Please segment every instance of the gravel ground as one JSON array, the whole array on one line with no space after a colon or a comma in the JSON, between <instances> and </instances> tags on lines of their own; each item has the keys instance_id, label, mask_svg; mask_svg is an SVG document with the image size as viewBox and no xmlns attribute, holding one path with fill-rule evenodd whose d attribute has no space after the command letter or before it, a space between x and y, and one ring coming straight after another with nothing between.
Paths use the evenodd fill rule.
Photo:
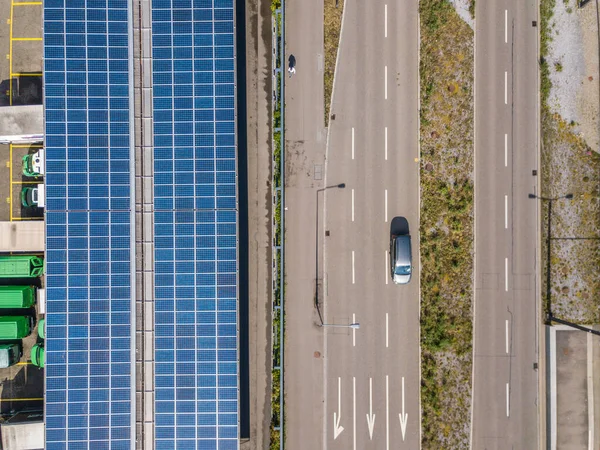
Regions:
<instances>
[{"instance_id":1,"label":"gravel ground","mask_svg":"<svg viewBox=\"0 0 600 450\"><path fill-rule=\"evenodd\" d=\"M570 3L574 3L574 0L570 0L566 3L562 0L557 0L552 21L552 41L549 46L549 55L550 77L553 85L549 103L554 112L558 113L567 121L580 122L580 116L578 111L576 94L579 90L582 80L585 76L585 60L581 43L583 38L579 19L579 15Z\"/></svg>"},{"instance_id":2,"label":"gravel ground","mask_svg":"<svg viewBox=\"0 0 600 450\"><path fill-rule=\"evenodd\" d=\"M572 131L584 138L591 149L598 150L598 81L598 35L596 9L596 2L590 1L582 10L576 7L576 0L557 0L552 21L552 41L549 46L549 56L550 78L553 85L548 105L567 122L576 124Z\"/></svg>"},{"instance_id":3,"label":"gravel ground","mask_svg":"<svg viewBox=\"0 0 600 450\"><path fill-rule=\"evenodd\" d=\"M543 196L554 197L573 192L574 199L553 202L552 218L551 271L552 311L555 316L580 323L594 323L600 321L600 316L596 301L600 292L600 209L598 201L600 180L600 156L592 150L598 150L598 122L599 112L598 83L600 79L598 72L598 27L595 1L591 1L582 9L577 8L574 0L556 0L552 25L552 41L549 46L548 59L552 84L549 101L551 114L543 114L543 147L542 152ZM542 229L546 239L547 204L545 205Z\"/></svg>"},{"instance_id":4,"label":"gravel ground","mask_svg":"<svg viewBox=\"0 0 600 450\"><path fill-rule=\"evenodd\" d=\"M472 30L474 30L474 20L469 11L470 0L450 0L450 2L454 7L460 17L469 25Z\"/></svg>"}]
</instances>

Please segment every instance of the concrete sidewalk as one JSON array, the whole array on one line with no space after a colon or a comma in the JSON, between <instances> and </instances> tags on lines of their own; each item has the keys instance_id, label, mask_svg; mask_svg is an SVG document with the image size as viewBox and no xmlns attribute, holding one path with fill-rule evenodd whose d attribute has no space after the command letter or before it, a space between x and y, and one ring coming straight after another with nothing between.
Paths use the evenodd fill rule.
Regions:
<instances>
[{"instance_id":1,"label":"concrete sidewalk","mask_svg":"<svg viewBox=\"0 0 600 450\"><path fill-rule=\"evenodd\" d=\"M547 344L547 404L547 449L552 450L592 450L600 447L600 337L560 325L546 328Z\"/></svg>"}]
</instances>

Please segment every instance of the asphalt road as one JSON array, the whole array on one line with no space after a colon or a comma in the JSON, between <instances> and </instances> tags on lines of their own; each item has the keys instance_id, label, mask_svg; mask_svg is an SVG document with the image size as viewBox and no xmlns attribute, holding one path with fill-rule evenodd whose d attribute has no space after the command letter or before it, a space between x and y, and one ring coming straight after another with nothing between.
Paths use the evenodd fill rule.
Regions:
<instances>
[{"instance_id":1,"label":"asphalt road","mask_svg":"<svg viewBox=\"0 0 600 450\"><path fill-rule=\"evenodd\" d=\"M323 243L323 279L324 321L337 326L360 322L360 329L331 327L326 329L326 401L324 405L324 441L327 449L414 449L420 446L419 370L419 231L418 128L418 29L417 2L398 3L376 0L368 2L347 1L331 112L336 117L331 121L326 171L326 186L334 186L344 182L345 189L329 188L319 194L319 207L325 220L319 225ZM398 216L405 217L411 234L414 258L412 281L407 285L394 285L390 278L389 248L391 227L402 228L403 224L392 220Z\"/></svg>"},{"instance_id":2,"label":"asphalt road","mask_svg":"<svg viewBox=\"0 0 600 450\"><path fill-rule=\"evenodd\" d=\"M536 241L537 237L536 200L528 199L528 193L536 191L537 179L531 172L537 168L538 98L537 36L538 28L532 26L532 21L538 21L536 1L506 0L499 2L477 2L476 20L476 178L475 187L476 209L476 280L472 449L538 448L538 373L533 367L538 360L539 307L536 302Z\"/></svg>"},{"instance_id":3,"label":"asphalt road","mask_svg":"<svg viewBox=\"0 0 600 450\"><path fill-rule=\"evenodd\" d=\"M286 297L285 301L286 333L284 376L286 404L285 421L286 448L290 450L321 449L323 441L322 433L324 392L323 373L326 362L325 358L323 329L317 326L318 320L314 306L315 284L315 250L316 190L322 186L326 136L323 118L323 15L322 2L318 0L305 0L286 2L286 58L293 54L296 59L296 74L290 79L284 71L283 78L286 82L285 109L286 206L285 217L286 243L285 251Z\"/></svg>"}]
</instances>

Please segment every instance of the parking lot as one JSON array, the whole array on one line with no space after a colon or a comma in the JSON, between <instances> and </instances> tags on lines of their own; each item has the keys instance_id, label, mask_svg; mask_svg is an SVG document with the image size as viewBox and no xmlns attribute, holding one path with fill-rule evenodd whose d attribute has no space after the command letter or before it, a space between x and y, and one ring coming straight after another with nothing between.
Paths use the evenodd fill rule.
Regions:
<instances>
[{"instance_id":1,"label":"parking lot","mask_svg":"<svg viewBox=\"0 0 600 450\"><path fill-rule=\"evenodd\" d=\"M43 54L42 39L42 1L22 1L0 0L1 10L5 13L0 22L0 52L4 52L5 57L0 58L0 108L6 106L31 105L42 104L42 58ZM39 340L37 326L40 316L39 303L25 312L21 310L3 310L1 315L30 315L35 318L34 327L30 335L22 340L23 354L19 363L8 368L0 369L0 420L13 413L24 410L43 410L44 380L43 370L31 364L31 349ZM21 144L0 144L0 217L0 221L35 220L43 220L43 210L37 208L23 207L21 203L21 192L23 187L36 185L41 180L23 175L23 155L37 151L41 145ZM42 288L43 278L14 279L0 278L0 285L35 285Z\"/></svg>"},{"instance_id":2,"label":"parking lot","mask_svg":"<svg viewBox=\"0 0 600 450\"><path fill-rule=\"evenodd\" d=\"M5 17L0 22L0 50L5 52L7 58L0 58L0 106L42 104L42 58L43 54L42 37L42 1L21 1L1 0ZM36 179L23 176L22 163L23 154L36 152L38 145L0 144L0 153L3 158L0 162L0 221L23 220L43 220L43 210L36 208L24 208L21 203L21 192L23 187L37 184Z\"/></svg>"}]
</instances>

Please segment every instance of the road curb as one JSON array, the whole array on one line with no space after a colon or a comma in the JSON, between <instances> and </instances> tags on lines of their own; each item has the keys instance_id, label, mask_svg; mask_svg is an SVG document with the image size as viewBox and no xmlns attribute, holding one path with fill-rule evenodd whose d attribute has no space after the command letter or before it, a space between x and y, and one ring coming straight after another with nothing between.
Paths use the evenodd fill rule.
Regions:
<instances>
[{"instance_id":1,"label":"road curb","mask_svg":"<svg viewBox=\"0 0 600 450\"><path fill-rule=\"evenodd\" d=\"M476 184L476 176L477 172L476 159L477 154L476 137L477 130L476 99L476 71L477 65L476 61L477 43L477 11L475 11L475 16L473 19L473 188L473 261L472 284L473 293L472 298L472 362L470 411L471 415L470 426L470 448L473 448L473 422L475 390L475 354L476 332L475 320L476 318L476 284L477 256L475 251L477 243L477 231L476 197L477 193ZM476 2L476 9L479 2Z\"/></svg>"},{"instance_id":2,"label":"road curb","mask_svg":"<svg viewBox=\"0 0 600 450\"><path fill-rule=\"evenodd\" d=\"M421 87L420 78L421 74L420 67L421 56L420 51L421 35L420 31L421 27L420 12L417 15L417 60L418 64L417 73L417 84L418 88L417 103L418 112L417 129L417 155L419 162L417 172L418 188L418 206L417 211L419 246L419 274L418 295L419 301L418 316L419 320L418 333L419 369L419 386L422 386L422 358L421 335L421 301L422 297L421 286L422 269L421 256L421 245L420 247L421 231L420 223L421 215L421 181L420 177L421 171L421 139L420 135L421 119ZM423 436L422 423L421 389L419 387L418 396L419 418L419 448L422 449L422 440Z\"/></svg>"},{"instance_id":3,"label":"road curb","mask_svg":"<svg viewBox=\"0 0 600 450\"><path fill-rule=\"evenodd\" d=\"M351 0L344 0L341 25L336 58L329 109L329 113L328 122L324 124L327 131L326 135L324 165L323 186L327 186L328 160L330 137L330 128L331 117L335 96L335 89L343 36L344 26L348 5ZM328 366L327 349L327 331L324 329L323 338L323 408L324 412L323 417L323 449L327 449L327 370ZM327 322L327 278L323 275L323 291L322 296L323 300L322 307L323 321ZM323 253L322 264L323 270L325 270L327 258L327 248L323 244L322 255ZM323 192L323 221L326 221L326 208L327 200L326 192ZM318 238L318 222L317 224L317 240Z\"/></svg>"},{"instance_id":4,"label":"road curb","mask_svg":"<svg viewBox=\"0 0 600 450\"><path fill-rule=\"evenodd\" d=\"M537 346L538 358L538 449L543 450L547 448L547 427L546 420L547 414L546 395L546 391L545 387L547 382L546 377L546 328L543 324L542 298L541 294L542 278L541 270L542 265L541 260L541 205L542 202L535 202L536 204L536 267L537 267L535 284L537 292L535 293L537 314L536 321L538 329L538 346ZM540 91L541 83L541 74L538 66L537 75L537 103L536 112L537 116L536 120L537 132L537 154L536 162L538 173L535 185L538 193L540 192L541 175L541 118L540 114L541 102L541 95ZM538 30L537 35L537 44L536 55L538 62L540 59L540 33ZM537 13L536 18L537 24L541 26L540 19L540 1L536 0L536 9Z\"/></svg>"}]
</instances>

